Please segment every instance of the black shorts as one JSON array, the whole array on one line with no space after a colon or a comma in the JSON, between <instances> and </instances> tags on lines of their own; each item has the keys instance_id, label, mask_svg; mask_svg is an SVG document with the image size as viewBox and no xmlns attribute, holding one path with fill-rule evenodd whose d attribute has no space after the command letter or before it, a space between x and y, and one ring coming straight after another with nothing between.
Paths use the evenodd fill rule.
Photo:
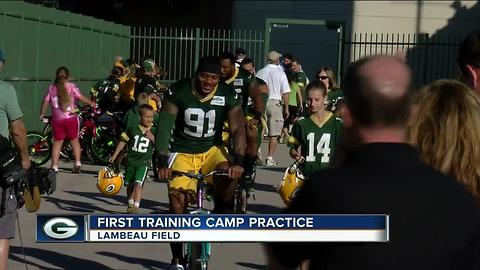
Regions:
<instances>
[{"instance_id":1,"label":"black shorts","mask_svg":"<svg viewBox=\"0 0 480 270\"><path fill-rule=\"evenodd\" d=\"M7 196L6 203L5 211L4 215L0 217L0 239L10 239L15 237L15 226L17 215L17 202L16 197L13 191L13 187L7 190L6 195ZM3 190L0 186L0 200Z\"/></svg>"},{"instance_id":2,"label":"black shorts","mask_svg":"<svg viewBox=\"0 0 480 270\"><path fill-rule=\"evenodd\" d=\"M288 127L288 126L293 124L294 121L298 114L298 108L299 107L290 105L288 106L289 112L289 117L286 119L284 123L284 127Z\"/></svg>"}]
</instances>

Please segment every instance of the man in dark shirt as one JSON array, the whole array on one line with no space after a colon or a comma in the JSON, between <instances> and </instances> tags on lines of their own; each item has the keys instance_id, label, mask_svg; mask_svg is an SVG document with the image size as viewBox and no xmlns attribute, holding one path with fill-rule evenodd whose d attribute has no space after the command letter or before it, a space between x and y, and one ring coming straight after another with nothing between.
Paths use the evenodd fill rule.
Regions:
<instances>
[{"instance_id":1,"label":"man in dark shirt","mask_svg":"<svg viewBox=\"0 0 480 270\"><path fill-rule=\"evenodd\" d=\"M376 56L361 60L349 69L344 85L346 106L342 107L347 152L344 160L338 168L319 171L305 184L286 212L291 213L390 214L389 231L390 241L386 243L309 243L271 244L269 249L271 269L292 269L304 260L310 260L310 269L480 269L480 230L479 215L472 196L455 180L438 172L421 162L415 149L405 143L406 122L409 116L411 92L410 87L411 74L406 65L397 58L384 56Z\"/></svg>"}]
</instances>

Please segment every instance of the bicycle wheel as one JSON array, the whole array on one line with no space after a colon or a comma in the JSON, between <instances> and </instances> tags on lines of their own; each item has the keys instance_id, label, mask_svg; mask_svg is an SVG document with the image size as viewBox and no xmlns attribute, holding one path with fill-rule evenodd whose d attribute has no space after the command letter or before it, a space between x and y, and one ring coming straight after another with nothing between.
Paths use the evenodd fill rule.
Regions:
<instances>
[{"instance_id":1,"label":"bicycle wheel","mask_svg":"<svg viewBox=\"0 0 480 270\"><path fill-rule=\"evenodd\" d=\"M106 165L109 163L108 159L114 152L117 145L117 141L115 139L111 138L103 138L100 136L96 136L91 139L90 144L90 148L95 159L99 164L100 165Z\"/></svg>"},{"instance_id":2,"label":"bicycle wheel","mask_svg":"<svg viewBox=\"0 0 480 270\"><path fill-rule=\"evenodd\" d=\"M50 159L51 155L51 150L52 146L50 137L43 134L39 132L33 131L27 133L27 140L28 150L30 157L31 161L37 165L40 166L46 163Z\"/></svg>"},{"instance_id":3,"label":"bicycle wheel","mask_svg":"<svg viewBox=\"0 0 480 270\"><path fill-rule=\"evenodd\" d=\"M239 214L245 214L247 210L247 194L245 188L240 185L239 185L235 193L234 208L234 213Z\"/></svg>"},{"instance_id":4,"label":"bicycle wheel","mask_svg":"<svg viewBox=\"0 0 480 270\"><path fill-rule=\"evenodd\" d=\"M184 243L184 251L185 253L184 258L186 258L186 269L189 270L199 270L206 269L207 265L208 265L207 261L202 260L202 243Z\"/></svg>"},{"instance_id":5,"label":"bicycle wheel","mask_svg":"<svg viewBox=\"0 0 480 270\"><path fill-rule=\"evenodd\" d=\"M47 135L52 132L51 124L49 123L45 124L45 125L43 129L43 134L46 135Z\"/></svg>"}]
</instances>

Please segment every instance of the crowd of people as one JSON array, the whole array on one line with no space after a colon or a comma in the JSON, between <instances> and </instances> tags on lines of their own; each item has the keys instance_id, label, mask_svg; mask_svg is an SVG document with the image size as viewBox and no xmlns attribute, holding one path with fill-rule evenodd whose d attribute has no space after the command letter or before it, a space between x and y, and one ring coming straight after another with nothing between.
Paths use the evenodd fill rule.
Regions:
<instances>
[{"instance_id":1,"label":"crowd of people","mask_svg":"<svg viewBox=\"0 0 480 270\"><path fill-rule=\"evenodd\" d=\"M285 213L318 213L341 214L384 213L390 215L390 243L332 243L277 243L266 246L270 269L293 269L302 264L302 268L321 269L480 269L480 169L477 164L480 139L480 30L467 35L458 52L459 80L442 80L434 82L417 91L411 85L411 70L402 59L395 56L369 56L351 64L340 90L332 67L321 67L310 82L296 57L272 51L267 55L268 64L256 72L254 62L244 49L201 58L193 76L179 80L167 88L159 80L162 74L154 60L147 58L138 65L120 57L115 59L111 74L92 88L89 98L83 96L71 80L68 68L59 67L42 103L40 117L44 117L49 105L52 110L52 127L53 137L52 170L58 170L59 153L65 139L70 140L75 158L73 173L79 173L81 166L78 138L78 119L74 113L79 101L95 108L99 118L114 122L113 114L120 113L123 119L119 143L109 162L115 162L126 145L128 158L124 180L127 187L127 213L138 213L141 205L142 189L151 162L157 179L168 181L170 212L177 214L186 213L188 206L195 201L197 185L186 176L174 176L173 171L191 172L205 174L214 170L226 170L229 176L216 176L205 179L213 186L214 213L233 213L235 189L239 181L245 181L249 194L253 193L255 169L264 132L269 139L265 166L278 166L273 157L279 143L287 141L291 158L299 162L301 171L305 177L302 187L287 208ZM0 135L12 138L19 151L24 169L30 168L26 144L26 132L18 102L5 102L16 99L15 91L9 83L0 82ZM1 187L2 197L7 203L0 219L0 270L6 269L9 241L14 236L16 204L9 188ZM181 243L171 243L172 269L182 269L185 264ZM5 64L5 57L0 50L0 69Z\"/></svg>"}]
</instances>

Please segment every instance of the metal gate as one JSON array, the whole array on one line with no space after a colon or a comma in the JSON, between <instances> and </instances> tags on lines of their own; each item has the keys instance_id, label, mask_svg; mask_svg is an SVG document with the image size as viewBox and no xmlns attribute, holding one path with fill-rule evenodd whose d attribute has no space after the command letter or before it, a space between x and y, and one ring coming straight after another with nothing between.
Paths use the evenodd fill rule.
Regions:
<instances>
[{"instance_id":1,"label":"metal gate","mask_svg":"<svg viewBox=\"0 0 480 270\"><path fill-rule=\"evenodd\" d=\"M345 57L346 61L345 66L366 56L379 54L388 55L393 55L398 52L402 52L406 54L408 64L412 70L414 86L419 87L438 79L447 78L453 79L457 77L457 70L456 57L458 52L458 48L462 41L465 35L461 33L449 35L437 35L431 36L427 34L409 34L387 33L354 33L349 40L345 42L346 53Z\"/></svg>"},{"instance_id":2,"label":"metal gate","mask_svg":"<svg viewBox=\"0 0 480 270\"><path fill-rule=\"evenodd\" d=\"M257 64L263 64L264 54L264 39L263 32L255 30L228 30L212 29L190 28L166 28L144 27L131 27L131 38L130 55L134 61L139 62L146 58L153 58L160 67L167 71L163 81L168 85L180 79L192 76L197 65L200 57L210 55L218 55L225 51L233 51L239 47L246 49L247 57L252 58Z\"/></svg>"}]
</instances>

